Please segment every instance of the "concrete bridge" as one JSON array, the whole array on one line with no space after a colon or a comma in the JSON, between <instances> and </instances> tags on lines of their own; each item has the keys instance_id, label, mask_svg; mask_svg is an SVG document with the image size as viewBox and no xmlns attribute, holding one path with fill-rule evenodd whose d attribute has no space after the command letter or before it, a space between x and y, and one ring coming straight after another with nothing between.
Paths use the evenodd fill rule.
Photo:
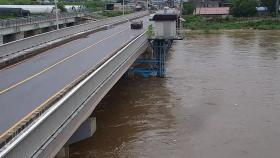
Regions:
<instances>
[{"instance_id":1,"label":"concrete bridge","mask_svg":"<svg viewBox=\"0 0 280 158\"><path fill-rule=\"evenodd\" d=\"M0 20L0 45L6 43L18 40L32 36L42 33L51 31L56 29L57 22L58 24L61 29L62 28L72 26L77 24L82 21L82 18L86 15L83 13L66 13L64 14L59 14L58 17L58 21L56 20L56 16L54 14L50 14L45 16L32 17L24 18L12 19L4 20Z\"/></svg>"},{"instance_id":2,"label":"concrete bridge","mask_svg":"<svg viewBox=\"0 0 280 158\"><path fill-rule=\"evenodd\" d=\"M3 61L9 61L15 58L20 58L14 61L21 61L11 65L5 62L5 68L0 69L0 76L1 80L0 87L0 157L54 157L67 142L70 143L83 137L69 139L82 124L88 119L98 103L112 87L146 50L149 46L147 30L149 23L149 17L147 11L109 19L95 23L81 25L77 27L56 31L36 37L23 40L6 45L0 46ZM25 59L26 54L32 54L39 45L39 51L43 43L44 47L48 41L43 37L54 34L61 35L53 40L69 38L86 33L89 33L84 36L63 44L56 47L52 47L39 53L31 58ZM130 20L140 18L144 24L143 29L135 30L130 29ZM89 125L95 119L89 119ZM11 50L6 48L16 47ZM68 30L72 28L72 32ZM80 32L76 30L80 28ZM170 47L170 43L166 45Z\"/></svg>"}]
</instances>

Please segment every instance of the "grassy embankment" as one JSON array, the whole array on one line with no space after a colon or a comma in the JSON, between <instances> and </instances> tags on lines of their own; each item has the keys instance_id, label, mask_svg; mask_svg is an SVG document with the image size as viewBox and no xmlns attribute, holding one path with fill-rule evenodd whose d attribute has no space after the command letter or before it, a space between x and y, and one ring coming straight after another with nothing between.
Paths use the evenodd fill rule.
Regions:
<instances>
[{"instance_id":1,"label":"grassy embankment","mask_svg":"<svg viewBox=\"0 0 280 158\"><path fill-rule=\"evenodd\" d=\"M0 5L13 5L13 4L17 5L21 5L26 4L26 5L31 4L37 4L39 3L35 0L0 0Z\"/></svg>"},{"instance_id":2,"label":"grassy embankment","mask_svg":"<svg viewBox=\"0 0 280 158\"><path fill-rule=\"evenodd\" d=\"M104 11L100 13L102 15L106 17L112 17L116 16L120 16L124 13L121 11ZM125 14L127 14L132 13L130 11L126 11Z\"/></svg>"},{"instance_id":3,"label":"grassy embankment","mask_svg":"<svg viewBox=\"0 0 280 158\"><path fill-rule=\"evenodd\" d=\"M249 29L270 30L275 30L280 29L280 20L276 20L275 18L268 17L264 17L244 18L240 18L212 19L210 20L200 16L188 15L187 15L183 17L186 21L183 23L183 27L187 29L196 30L221 30L242 29Z\"/></svg>"}]
</instances>

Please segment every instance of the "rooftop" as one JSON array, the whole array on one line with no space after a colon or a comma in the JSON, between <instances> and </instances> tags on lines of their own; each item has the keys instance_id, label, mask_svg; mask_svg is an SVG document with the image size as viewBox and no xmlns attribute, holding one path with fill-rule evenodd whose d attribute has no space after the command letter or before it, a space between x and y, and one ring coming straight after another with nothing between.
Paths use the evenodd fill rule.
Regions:
<instances>
[{"instance_id":1,"label":"rooftop","mask_svg":"<svg viewBox=\"0 0 280 158\"><path fill-rule=\"evenodd\" d=\"M210 8L206 7L201 7L203 8L196 8L195 13L195 14L200 15L228 15L230 10L230 8L228 7L214 7Z\"/></svg>"}]
</instances>

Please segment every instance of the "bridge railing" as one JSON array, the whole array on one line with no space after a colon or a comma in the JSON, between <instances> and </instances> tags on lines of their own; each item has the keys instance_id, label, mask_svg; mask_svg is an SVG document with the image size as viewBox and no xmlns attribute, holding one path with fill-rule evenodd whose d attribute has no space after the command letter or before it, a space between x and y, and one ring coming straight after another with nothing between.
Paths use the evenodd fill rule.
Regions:
<instances>
[{"instance_id":1,"label":"bridge railing","mask_svg":"<svg viewBox=\"0 0 280 158\"><path fill-rule=\"evenodd\" d=\"M12 19L0 20L0 29L3 28L19 26L24 25L38 23L52 21L56 20L56 15L54 14L47 14L49 15L42 16L38 16L23 18ZM83 13L61 13L63 14L59 14L58 17L60 20L63 19L79 17L83 16Z\"/></svg>"},{"instance_id":2,"label":"bridge railing","mask_svg":"<svg viewBox=\"0 0 280 158\"><path fill-rule=\"evenodd\" d=\"M66 37L70 37L71 36L82 32L86 32L92 30L108 25L110 25L130 19L132 19L148 15L148 12L142 11L144 12L139 12L116 17L108 18L93 22L90 22L85 24L77 25L70 27L65 28L58 30L53 31L26 38L16 41L1 45L0 46L0 60L5 58L8 56L16 54L21 51L35 47L43 44L49 42Z\"/></svg>"},{"instance_id":3,"label":"bridge railing","mask_svg":"<svg viewBox=\"0 0 280 158\"><path fill-rule=\"evenodd\" d=\"M139 55L145 51L148 45L148 40L147 33L144 32L114 54L105 61L101 62L99 66L86 73L80 78L78 83L70 88L61 98L52 105L42 109L43 112L38 117L33 119L34 121L23 131L8 144L5 145L0 152L0 158L23 157L53 157L67 141L84 120L91 115L96 106L100 101L113 86L133 63L137 59Z\"/></svg>"}]
</instances>

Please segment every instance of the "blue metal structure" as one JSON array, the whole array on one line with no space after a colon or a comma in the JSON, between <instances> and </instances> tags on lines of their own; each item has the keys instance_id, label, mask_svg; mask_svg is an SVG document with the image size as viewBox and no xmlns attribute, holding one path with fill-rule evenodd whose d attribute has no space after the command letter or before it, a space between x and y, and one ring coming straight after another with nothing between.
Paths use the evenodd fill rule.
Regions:
<instances>
[{"instance_id":1,"label":"blue metal structure","mask_svg":"<svg viewBox=\"0 0 280 158\"><path fill-rule=\"evenodd\" d=\"M155 76L160 77L165 77L165 62L167 54L172 44L172 41L174 40L167 39L169 40L163 39L150 39L149 42L153 50L153 55L152 57L148 59L144 58L145 59L138 59L135 63L138 65L134 67L129 69L128 74L137 74L142 76L146 78Z\"/></svg>"},{"instance_id":2,"label":"blue metal structure","mask_svg":"<svg viewBox=\"0 0 280 158\"><path fill-rule=\"evenodd\" d=\"M149 40L150 45L153 51L152 54L144 54L148 56L148 57L138 59L132 68L128 71L128 75L131 74L136 74L140 75L144 77L149 77L154 76L161 77L165 77L165 60L170 47L171 47L173 40L179 40L183 38L178 38L177 31L178 30L176 30L179 25L179 19L178 12L175 10L164 9L164 10L154 14L150 21L154 21L154 25L150 25L148 29L149 35L151 37ZM155 30L152 29L155 28Z\"/></svg>"}]
</instances>

